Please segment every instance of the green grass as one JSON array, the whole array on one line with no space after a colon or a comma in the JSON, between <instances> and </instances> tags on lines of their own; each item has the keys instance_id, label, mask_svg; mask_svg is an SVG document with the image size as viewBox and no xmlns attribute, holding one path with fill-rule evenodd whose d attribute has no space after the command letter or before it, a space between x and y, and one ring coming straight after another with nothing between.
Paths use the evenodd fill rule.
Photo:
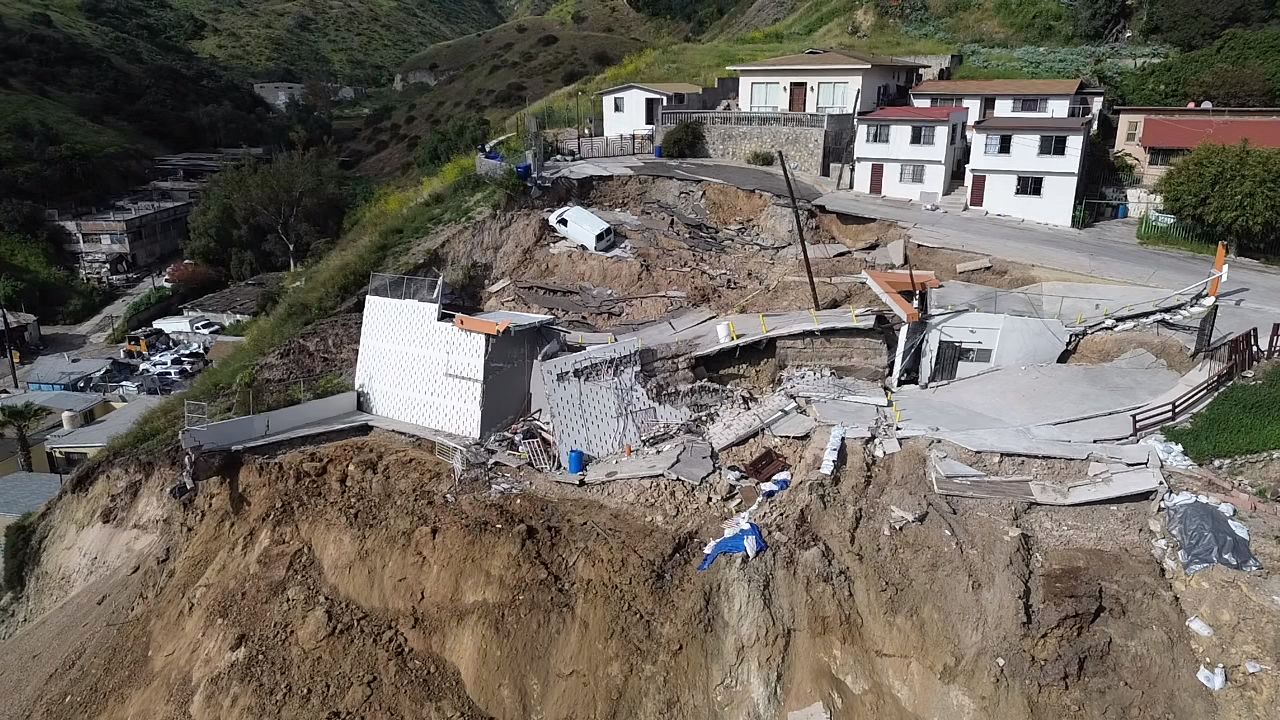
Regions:
<instances>
[{"instance_id":1,"label":"green grass","mask_svg":"<svg viewBox=\"0 0 1280 720\"><path fill-rule=\"evenodd\" d=\"M1166 437L1182 444L1188 455L1197 462L1203 462L1216 458L1227 458L1280 449L1280 367L1272 367L1262 376L1261 381L1251 384L1235 384L1221 393L1202 411L1195 415L1188 427L1170 427L1165 430Z\"/></svg>"},{"instance_id":2,"label":"green grass","mask_svg":"<svg viewBox=\"0 0 1280 720\"><path fill-rule=\"evenodd\" d=\"M1139 244L1144 246L1178 250L1206 256L1212 256L1216 254L1216 245L1199 242L1161 233L1154 233L1139 238Z\"/></svg>"}]
</instances>

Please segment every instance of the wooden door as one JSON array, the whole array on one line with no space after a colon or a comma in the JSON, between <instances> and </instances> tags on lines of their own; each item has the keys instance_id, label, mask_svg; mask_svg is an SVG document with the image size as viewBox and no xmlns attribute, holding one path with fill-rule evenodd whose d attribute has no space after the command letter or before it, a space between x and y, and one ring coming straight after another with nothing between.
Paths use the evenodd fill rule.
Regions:
<instances>
[{"instance_id":1,"label":"wooden door","mask_svg":"<svg viewBox=\"0 0 1280 720\"><path fill-rule=\"evenodd\" d=\"M807 83L803 82L794 82L790 84L789 104L788 108L790 112L806 112L807 88Z\"/></svg>"},{"instance_id":2,"label":"wooden door","mask_svg":"<svg viewBox=\"0 0 1280 720\"><path fill-rule=\"evenodd\" d=\"M882 190L884 170L884 165L880 163L873 163L871 167L869 189L869 194L878 195L882 194Z\"/></svg>"},{"instance_id":3,"label":"wooden door","mask_svg":"<svg viewBox=\"0 0 1280 720\"><path fill-rule=\"evenodd\" d=\"M934 358L929 383L953 380L957 378L960 351L961 347L959 343L948 341L940 341Z\"/></svg>"},{"instance_id":4,"label":"wooden door","mask_svg":"<svg viewBox=\"0 0 1280 720\"><path fill-rule=\"evenodd\" d=\"M975 207L982 207L984 203L986 175L973 174L972 179L972 183L970 201L970 206Z\"/></svg>"}]
</instances>

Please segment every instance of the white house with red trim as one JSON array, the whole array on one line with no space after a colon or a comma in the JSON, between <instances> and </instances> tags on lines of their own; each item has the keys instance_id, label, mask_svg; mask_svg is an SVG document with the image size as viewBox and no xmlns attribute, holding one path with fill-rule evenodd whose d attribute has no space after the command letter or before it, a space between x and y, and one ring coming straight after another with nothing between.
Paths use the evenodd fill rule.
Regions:
<instances>
[{"instance_id":1,"label":"white house with red trim","mask_svg":"<svg viewBox=\"0 0 1280 720\"><path fill-rule=\"evenodd\" d=\"M853 190L871 194L922 202L938 202L953 186L960 184L965 153L964 129L968 111L963 107L884 107L860 116L855 143L855 163L853 171Z\"/></svg>"},{"instance_id":2,"label":"white house with red trim","mask_svg":"<svg viewBox=\"0 0 1280 720\"><path fill-rule=\"evenodd\" d=\"M1080 179L1083 170L1091 117L990 117L974 122L974 135L966 175L970 209L1053 225L1070 226L1081 188Z\"/></svg>"}]
</instances>

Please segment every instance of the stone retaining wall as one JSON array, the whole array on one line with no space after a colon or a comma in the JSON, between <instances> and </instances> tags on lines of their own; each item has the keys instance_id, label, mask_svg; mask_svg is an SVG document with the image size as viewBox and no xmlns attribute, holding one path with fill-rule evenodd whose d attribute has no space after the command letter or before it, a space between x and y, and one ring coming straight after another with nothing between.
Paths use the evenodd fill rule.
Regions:
<instances>
[{"instance_id":1,"label":"stone retaining wall","mask_svg":"<svg viewBox=\"0 0 1280 720\"><path fill-rule=\"evenodd\" d=\"M796 172L820 176L826 131L818 128L706 126L704 130L708 157L744 162L751 153L758 150L771 151L781 150L785 155L789 169ZM661 145L661 139L668 128L659 127L656 144Z\"/></svg>"}]
</instances>

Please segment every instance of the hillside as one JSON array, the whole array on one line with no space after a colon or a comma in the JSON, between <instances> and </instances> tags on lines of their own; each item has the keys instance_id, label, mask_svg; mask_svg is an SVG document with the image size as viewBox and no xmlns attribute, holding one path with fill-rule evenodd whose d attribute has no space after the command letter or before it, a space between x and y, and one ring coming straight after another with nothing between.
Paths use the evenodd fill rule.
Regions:
<instances>
[{"instance_id":1,"label":"hillside","mask_svg":"<svg viewBox=\"0 0 1280 720\"><path fill-rule=\"evenodd\" d=\"M412 54L431 44L471 33L502 23L504 16L495 0L333 0L265 0L254 2L229 2L225 0L173 0L175 4L196 16L204 24L200 34L191 44L197 51L247 73L310 77L331 77L348 83L379 84L389 81L389 73Z\"/></svg>"}]
</instances>

